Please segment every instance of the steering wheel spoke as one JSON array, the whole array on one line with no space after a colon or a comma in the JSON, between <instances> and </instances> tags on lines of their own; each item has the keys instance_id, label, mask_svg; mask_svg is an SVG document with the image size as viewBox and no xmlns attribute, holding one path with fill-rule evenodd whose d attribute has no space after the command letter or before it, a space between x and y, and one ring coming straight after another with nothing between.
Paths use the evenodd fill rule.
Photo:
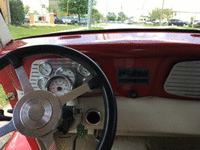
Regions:
<instances>
[{"instance_id":1,"label":"steering wheel spoke","mask_svg":"<svg viewBox=\"0 0 200 150\"><path fill-rule=\"evenodd\" d=\"M65 103L66 103L86 93L86 92L90 92L92 89L99 88L100 86L99 80L98 76L93 77L90 81L89 81L86 83L85 83L78 87L67 93L62 96L59 97L59 99L62 107Z\"/></svg>"},{"instance_id":2,"label":"steering wheel spoke","mask_svg":"<svg viewBox=\"0 0 200 150\"><path fill-rule=\"evenodd\" d=\"M51 132L39 138L43 141L43 142L47 150L57 150L57 149L53 136L53 132Z\"/></svg>"},{"instance_id":3,"label":"steering wheel spoke","mask_svg":"<svg viewBox=\"0 0 200 150\"><path fill-rule=\"evenodd\" d=\"M16 72L21 85L24 93L25 94L31 91L33 91L33 89L26 73L23 66L21 66L15 69Z\"/></svg>"},{"instance_id":4,"label":"steering wheel spoke","mask_svg":"<svg viewBox=\"0 0 200 150\"><path fill-rule=\"evenodd\" d=\"M14 125L14 124L12 119L9 123L0 128L0 137L9 133L13 131L16 131L16 129Z\"/></svg>"},{"instance_id":5,"label":"steering wheel spoke","mask_svg":"<svg viewBox=\"0 0 200 150\"><path fill-rule=\"evenodd\" d=\"M69 101L74 99L82 95L87 92L91 91L90 87L88 83L86 83L82 85L63 95L63 96L58 97L60 101L62 107L65 103L69 102Z\"/></svg>"}]
</instances>

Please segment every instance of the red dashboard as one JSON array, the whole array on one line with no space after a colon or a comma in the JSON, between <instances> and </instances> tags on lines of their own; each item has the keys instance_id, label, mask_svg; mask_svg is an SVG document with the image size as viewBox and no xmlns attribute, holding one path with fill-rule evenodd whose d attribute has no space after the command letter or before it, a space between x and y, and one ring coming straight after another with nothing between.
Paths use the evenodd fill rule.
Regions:
<instances>
[{"instance_id":1,"label":"red dashboard","mask_svg":"<svg viewBox=\"0 0 200 150\"><path fill-rule=\"evenodd\" d=\"M130 92L134 90L137 93L138 97L153 96L171 98L192 99L190 98L182 97L169 94L164 90L164 84L173 66L179 62L191 60L198 60L200 55L199 50L200 49L199 44L200 40L197 33L182 33L170 31L159 31L155 32L151 31L146 32L142 31L120 31L118 32L114 31L108 33L104 32L100 33L80 33L72 34L66 33L66 35L59 34L55 35L49 35L40 37L36 37L28 39L23 39L11 42L1 51L1 55L6 53L19 47L25 46L45 44L51 44L67 46L78 50L84 53L90 57L96 62L98 63L107 76L111 84L116 95L130 97ZM141 85L119 84L118 81L118 70L127 68L128 69L150 69L149 84ZM33 56L24 60L24 66L28 75L30 75L31 64L35 61L33 60L45 58L48 56ZM10 73L10 77L14 83L14 87L20 88L15 75ZM10 67L6 69L13 69Z\"/></svg>"}]
</instances>

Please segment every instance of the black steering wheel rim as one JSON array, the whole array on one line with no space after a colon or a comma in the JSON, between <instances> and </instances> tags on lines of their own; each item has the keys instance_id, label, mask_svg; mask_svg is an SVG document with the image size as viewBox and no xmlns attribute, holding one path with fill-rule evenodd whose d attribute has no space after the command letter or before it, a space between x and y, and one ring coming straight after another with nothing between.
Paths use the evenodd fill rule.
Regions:
<instances>
[{"instance_id":1,"label":"black steering wheel rim","mask_svg":"<svg viewBox=\"0 0 200 150\"><path fill-rule=\"evenodd\" d=\"M58 55L60 56L69 58L81 64L93 74L97 74L98 75L98 79L96 79L96 82L91 82L96 84L90 85L90 87L94 88L98 83L101 86L103 93L105 109L105 118L103 134L97 147L98 150L110 150L113 144L114 139L116 131L117 119L117 109L115 97L111 86L106 76L101 69L92 59L80 52L74 49L66 47L55 45L34 45L36 46L31 46L20 48L17 49L6 54L1 57L0 58L0 70L7 66L7 65L11 64L15 69L21 66L22 66L24 58L29 56L41 54L47 54ZM98 81L101 80L101 82Z\"/></svg>"}]
</instances>

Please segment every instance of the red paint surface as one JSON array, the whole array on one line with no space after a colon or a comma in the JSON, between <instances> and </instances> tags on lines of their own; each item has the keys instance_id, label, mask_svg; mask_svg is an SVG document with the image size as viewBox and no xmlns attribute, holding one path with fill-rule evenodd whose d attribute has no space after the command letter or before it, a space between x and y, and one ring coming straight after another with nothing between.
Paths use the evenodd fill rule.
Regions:
<instances>
[{"instance_id":1,"label":"red paint surface","mask_svg":"<svg viewBox=\"0 0 200 150\"><path fill-rule=\"evenodd\" d=\"M2 55L23 45L30 46L30 45L53 44L67 46L78 50L86 54L98 63L107 76L111 84L116 95L128 97L131 90L136 90L138 93L138 97L149 96L156 96L170 98L176 98L192 100L192 98L185 98L178 96L171 95L165 92L163 87L166 79L173 65L178 62L188 60L199 60L200 56L200 38L192 33L159 32L121 32L119 33L105 33L77 34L65 36L54 36L26 39L10 43L1 53ZM151 70L150 85L121 85L117 83L117 71L121 68L147 68ZM4 71L0 73L0 81L3 85L6 92L15 92L13 85L17 88L21 88L13 68L9 66L7 68L8 74ZM24 66L28 76L30 73L31 65L34 60L46 58L40 54L39 56L34 56L24 59Z\"/></svg>"},{"instance_id":2,"label":"red paint surface","mask_svg":"<svg viewBox=\"0 0 200 150\"><path fill-rule=\"evenodd\" d=\"M198 43L200 43L200 38L192 35L195 33L184 33L162 32L122 32L120 33L98 33L84 34L66 35L50 37L45 37L26 39L17 42L11 47L12 43L2 51L2 55L3 54L20 46L19 42L27 45L26 46L32 45L45 44L56 44L70 47L81 51L89 56L100 65L102 69L107 76L114 90L116 95L129 97L130 90L136 90L139 97L148 96L159 96L171 98L181 98L178 96L170 95L165 92L163 86L166 78L170 70L175 63L182 60L192 60L197 59L200 55L200 47ZM150 83L149 85L119 85L117 82L117 71L121 68L148 68L151 70ZM37 59L46 58L40 55L30 57L24 60L24 66L27 73L29 75L31 67L32 62ZM20 89L20 85L13 69L10 66L7 70L12 73L11 78L16 88ZM188 99L184 98L180 97L183 99Z\"/></svg>"},{"instance_id":3,"label":"red paint surface","mask_svg":"<svg viewBox=\"0 0 200 150\"><path fill-rule=\"evenodd\" d=\"M23 135L18 132L14 132L13 136L12 137L8 143L5 148L5 150L39 150L39 149L36 143L35 139L31 138L27 138Z\"/></svg>"}]
</instances>

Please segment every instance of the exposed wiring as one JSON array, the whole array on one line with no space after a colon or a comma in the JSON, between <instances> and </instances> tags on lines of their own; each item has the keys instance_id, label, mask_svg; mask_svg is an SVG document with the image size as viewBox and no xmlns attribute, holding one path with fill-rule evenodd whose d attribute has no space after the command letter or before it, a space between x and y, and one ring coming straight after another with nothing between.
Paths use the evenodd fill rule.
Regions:
<instances>
[{"instance_id":1,"label":"exposed wiring","mask_svg":"<svg viewBox=\"0 0 200 150\"><path fill-rule=\"evenodd\" d=\"M76 148L76 141L78 137L78 135L74 138L73 143L73 145L72 150L75 150Z\"/></svg>"}]
</instances>

